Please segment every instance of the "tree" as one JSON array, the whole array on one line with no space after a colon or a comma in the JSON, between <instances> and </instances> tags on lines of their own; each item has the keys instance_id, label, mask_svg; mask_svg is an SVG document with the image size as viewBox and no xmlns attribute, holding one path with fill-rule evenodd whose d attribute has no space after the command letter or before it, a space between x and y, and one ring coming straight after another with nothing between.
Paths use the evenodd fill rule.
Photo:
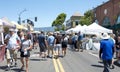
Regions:
<instances>
[{"instance_id":1,"label":"tree","mask_svg":"<svg viewBox=\"0 0 120 72\"><path fill-rule=\"evenodd\" d=\"M66 26L63 26L63 24L66 18L66 14L64 13L62 13L58 15L56 19L52 22L52 26L56 27L55 30L57 31L65 29L66 28L62 28Z\"/></svg>"},{"instance_id":2,"label":"tree","mask_svg":"<svg viewBox=\"0 0 120 72\"><path fill-rule=\"evenodd\" d=\"M9 33L9 27L5 26L4 27L4 31L5 33Z\"/></svg>"},{"instance_id":3,"label":"tree","mask_svg":"<svg viewBox=\"0 0 120 72\"><path fill-rule=\"evenodd\" d=\"M93 11L91 10L89 10L85 12L83 17L81 17L80 22L81 25L88 25L92 24L94 18Z\"/></svg>"}]
</instances>

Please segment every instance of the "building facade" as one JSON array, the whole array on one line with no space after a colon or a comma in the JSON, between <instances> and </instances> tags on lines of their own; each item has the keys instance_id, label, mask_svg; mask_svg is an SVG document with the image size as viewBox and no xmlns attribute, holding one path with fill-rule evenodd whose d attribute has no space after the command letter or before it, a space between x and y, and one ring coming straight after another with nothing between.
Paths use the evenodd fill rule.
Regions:
<instances>
[{"instance_id":1,"label":"building facade","mask_svg":"<svg viewBox=\"0 0 120 72\"><path fill-rule=\"evenodd\" d=\"M80 20L81 16L79 12L77 12L73 14L70 18L70 20L69 18L66 22L66 30L72 28L73 28L79 24L80 22Z\"/></svg>"},{"instance_id":2,"label":"building facade","mask_svg":"<svg viewBox=\"0 0 120 72\"><path fill-rule=\"evenodd\" d=\"M108 0L110 1L106 2L99 6L95 8L94 9L94 18L95 22L96 22L101 25L105 27L113 26L115 24L120 24L120 0Z\"/></svg>"}]
</instances>

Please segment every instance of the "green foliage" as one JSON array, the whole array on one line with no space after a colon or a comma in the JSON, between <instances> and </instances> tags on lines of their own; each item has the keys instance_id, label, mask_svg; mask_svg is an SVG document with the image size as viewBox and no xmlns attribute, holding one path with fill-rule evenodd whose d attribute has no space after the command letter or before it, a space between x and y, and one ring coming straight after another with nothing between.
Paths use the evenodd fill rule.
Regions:
<instances>
[{"instance_id":1,"label":"green foliage","mask_svg":"<svg viewBox=\"0 0 120 72\"><path fill-rule=\"evenodd\" d=\"M93 11L91 10L89 10L85 12L83 17L81 17L80 22L81 25L89 25L93 22L94 14L93 16Z\"/></svg>"},{"instance_id":2,"label":"green foliage","mask_svg":"<svg viewBox=\"0 0 120 72\"><path fill-rule=\"evenodd\" d=\"M4 29L4 31L5 33L9 33L9 27L5 26Z\"/></svg>"},{"instance_id":3,"label":"green foliage","mask_svg":"<svg viewBox=\"0 0 120 72\"><path fill-rule=\"evenodd\" d=\"M63 28L59 26L62 26L66 18L66 14L64 13L62 13L58 15L56 19L52 22L52 26L55 26L56 27L55 30L58 31L62 29Z\"/></svg>"},{"instance_id":4,"label":"green foliage","mask_svg":"<svg viewBox=\"0 0 120 72\"><path fill-rule=\"evenodd\" d=\"M60 29L64 31L65 29L65 25L62 25L62 29Z\"/></svg>"}]
</instances>

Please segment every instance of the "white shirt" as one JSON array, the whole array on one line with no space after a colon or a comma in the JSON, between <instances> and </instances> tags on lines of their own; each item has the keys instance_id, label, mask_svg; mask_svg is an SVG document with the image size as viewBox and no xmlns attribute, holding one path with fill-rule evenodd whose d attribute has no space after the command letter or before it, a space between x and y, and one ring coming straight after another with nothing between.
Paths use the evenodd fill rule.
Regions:
<instances>
[{"instance_id":1,"label":"white shirt","mask_svg":"<svg viewBox=\"0 0 120 72\"><path fill-rule=\"evenodd\" d=\"M32 44L31 40L23 40L22 45L22 47L21 51L24 52L24 49L30 47Z\"/></svg>"},{"instance_id":2,"label":"white shirt","mask_svg":"<svg viewBox=\"0 0 120 72\"><path fill-rule=\"evenodd\" d=\"M17 40L21 41L20 40L20 39L17 34L14 33L11 37L10 34L7 34L5 38L5 39L9 38L9 40L7 46L8 49L17 48L18 45Z\"/></svg>"}]
</instances>

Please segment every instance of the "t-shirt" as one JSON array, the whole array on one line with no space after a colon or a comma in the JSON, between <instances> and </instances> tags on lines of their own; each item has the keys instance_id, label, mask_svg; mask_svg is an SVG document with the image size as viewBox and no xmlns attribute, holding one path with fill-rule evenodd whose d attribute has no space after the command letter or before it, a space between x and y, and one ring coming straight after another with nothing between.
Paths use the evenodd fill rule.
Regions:
<instances>
[{"instance_id":1,"label":"t-shirt","mask_svg":"<svg viewBox=\"0 0 120 72\"><path fill-rule=\"evenodd\" d=\"M8 35L6 35L5 39L10 39L8 41L7 48L9 49L16 48L17 45L18 47L18 43L17 43L19 39L20 42L20 39L17 34L13 34L11 37L8 33Z\"/></svg>"},{"instance_id":2,"label":"t-shirt","mask_svg":"<svg viewBox=\"0 0 120 72\"><path fill-rule=\"evenodd\" d=\"M110 39L104 39L100 41L100 47L102 50L102 58L103 60L112 59L113 55L113 51L114 45L113 41Z\"/></svg>"},{"instance_id":3,"label":"t-shirt","mask_svg":"<svg viewBox=\"0 0 120 72\"><path fill-rule=\"evenodd\" d=\"M53 46L54 44L54 40L55 40L54 36L48 36L47 42L48 40L48 45Z\"/></svg>"},{"instance_id":4,"label":"t-shirt","mask_svg":"<svg viewBox=\"0 0 120 72\"><path fill-rule=\"evenodd\" d=\"M44 44L45 46L45 40L46 40L44 35L42 34L38 36L38 39L39 45L43 45Z\"/></svg>"},{"instance_id":5,"label":"t-shirt","mask_svg":"<svg viewBox=\"0 0 120 72\"><path fill-rule=\"evenodd\" d=\"M24 40L26 39L22 40L22 45L21 43L22 46L21 51L24 52L24 49L30 47L31 44L32 46L32 44L31 40Z\"/></svg>"},{"instance_id":6,"label":"t-shirt","mask_svg":"<svg viewBox=\"0 0 120 72\"><path fill-rule=\"evenodd\" d=\"M78 41L81 41L83 39L83 35L82 34L78 36Z\"/></svg>"},{"instance_id":7,"label":"t-shirt","mask_svg":"<svg viewBox=\"0 0 120 72\"><path fill-rule=\"evenodd\" d=\"M61 42L61 36L59 35L57 36L56 37L56 44L60 44Z\"/></svg>"}]
</instances>

